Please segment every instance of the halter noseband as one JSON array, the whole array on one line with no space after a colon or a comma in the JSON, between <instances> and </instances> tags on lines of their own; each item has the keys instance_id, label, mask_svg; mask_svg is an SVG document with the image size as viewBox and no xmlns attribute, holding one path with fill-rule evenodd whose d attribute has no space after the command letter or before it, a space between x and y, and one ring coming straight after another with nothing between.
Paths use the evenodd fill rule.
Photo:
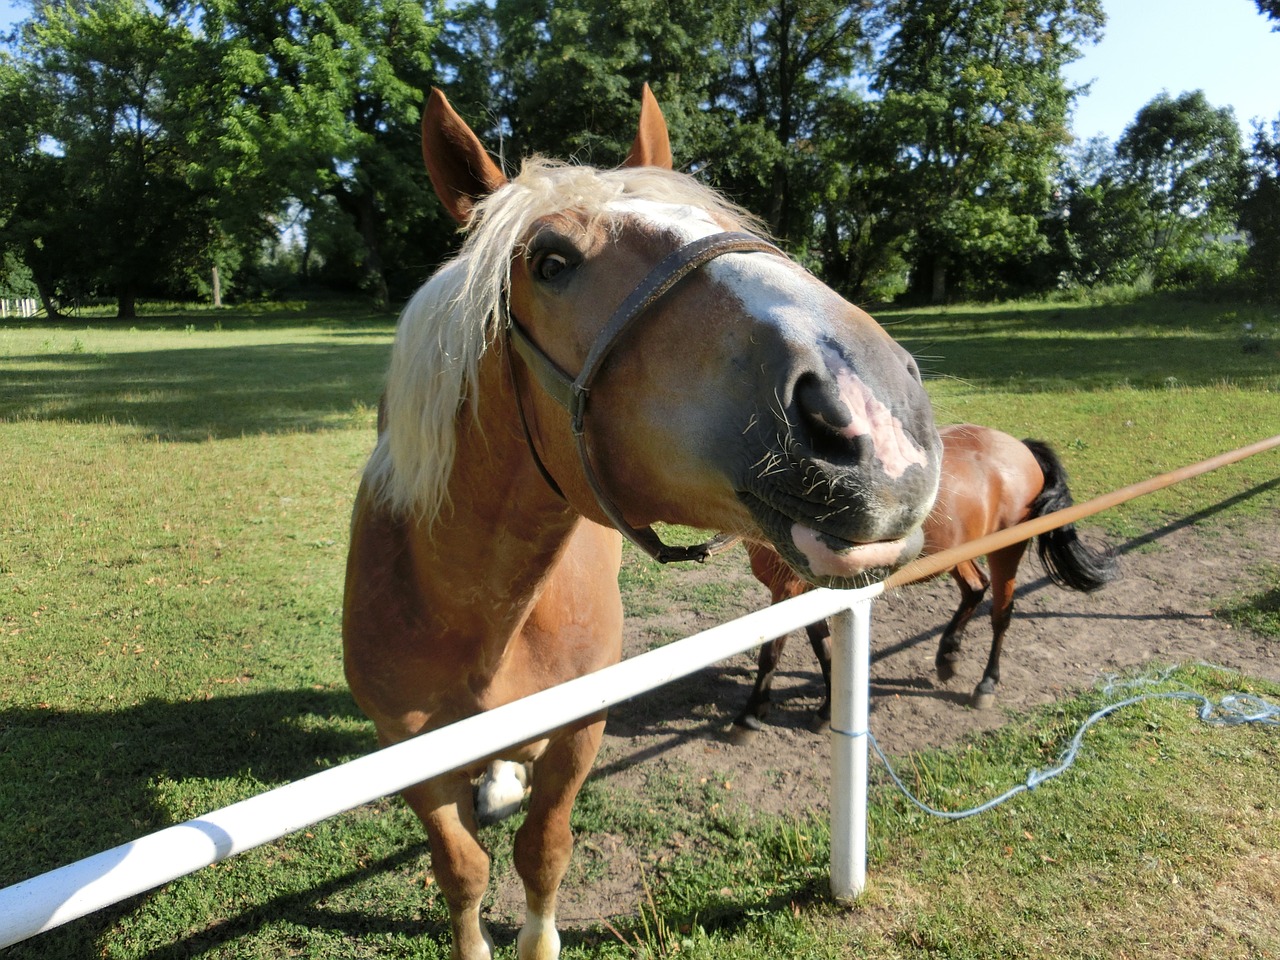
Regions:
<instances>
[{"instance_id":1,"label":"halter noseband","mask_svg":"<svg viewBox=\"0 0 1280 960\"><path fill-rule=\"evenodd\" d=\"M603 513L622 534L659 563L690 560L705 561L709 556L735 543L739 537L723 534L694 546L673 546L664 543L650 525L639 530L630 525L603 488L590 457L585 438L585 420L590 389L605 360L623 334L652 306L671 292L681 280L715 258L729 253L766 252L786 257L775 245L743 232L722 232L697 240L678 249L659 262L616 309L590 349L580 373L575 379L560 369L533 340L514 317L509 317L510 342L545 392L568 411L585 477ZM564 496L535 450L522 407L518 401L525 438L540 472L557 494Z\"/></svg>"}]
</instances>

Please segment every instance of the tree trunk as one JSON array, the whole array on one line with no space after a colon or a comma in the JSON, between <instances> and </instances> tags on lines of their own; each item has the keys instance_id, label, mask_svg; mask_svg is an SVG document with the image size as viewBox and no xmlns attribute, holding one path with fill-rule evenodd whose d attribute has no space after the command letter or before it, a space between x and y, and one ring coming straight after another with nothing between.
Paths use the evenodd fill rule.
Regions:
<instances>
[{"instance_id":1,"label":"tree trunk","mask_svg":"<svg viewBox=\"0 0 1280 960\"><path fill-rule=\"evenodd\" d=\"M137 315L136 310L136 295L132 289L123 289L118 296L118 304L117 319L135 319Z\"/></svg>"},{"instance_id":2,"label":"tree trunk","mask_svg":"<svg viewBox=\"0 0 1280 960\"><path fill-rule=\"evenodd\" d=\"M931 304L942 304L946 302L946 266L942 258L935 258L932 265L931 294Z\"/></svg>"},{"instance_id":3,"label":"tree trunk","mask_svg":"<svg viewBox=\"0 0 1280 960\"><path fill-rule=\"evenodd\" d=\"M33 278L36 285L38 294L47 316L51 320L61 320L66 318L56 306L51 290L42 280L38 275L34 275Z\"/></svg>"},{"instance_id":4,"label":"tree trunk","mask_svg":"<svg viewBox=\"0 0 1280 960\"><path fill-rule=\"evenodd\" d=\"M222 295L219 269L217 264L213 264L211 271L212 305L215 309L223 307L222 300Z\"/></svg>"},{"instance_id":5,"label":"tree trunk","mask_svg":"<svg viewBox=\"0 0 1280 960\"><path fill-rule=\"evenodd\" d=\"M341 208L352 217L365 246L364 271L368 285L379 307L384 308L390 303L389 290L386 282L378 235L378 213L373 192L364 188L356 193L339 184L334 193Z\"/></svg>"}]
</instances>

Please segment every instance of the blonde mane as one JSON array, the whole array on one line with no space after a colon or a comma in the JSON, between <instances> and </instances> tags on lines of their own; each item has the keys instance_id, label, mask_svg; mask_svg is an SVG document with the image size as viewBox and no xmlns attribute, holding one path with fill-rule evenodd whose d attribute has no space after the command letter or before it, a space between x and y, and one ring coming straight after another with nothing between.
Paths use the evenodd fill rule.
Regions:
<instances>
[{"instance_id":1,"label":"blonde mane","mask_svg":"<svg viewBox=\"0 0 1280 960\"><path fill-rule=\"evenodd\" d=\"M366 467L365 480L381 504L395 512L432 522L448 504L448 483L456 453L456 418L465 400L478 410L479 398L474 390L480 360L501 329L513 247L535 221L556 212L571 211L596 224L608 214L607 205L630 196L703 209L726 218L738 227L760 231L760 225L750 215L689 176L649 167L602 170L534 158L527 160L517 178L478 203L459 254L445 264L417 291L400 315L386 382L385 428Z\"/></svg>"}]
</instances>

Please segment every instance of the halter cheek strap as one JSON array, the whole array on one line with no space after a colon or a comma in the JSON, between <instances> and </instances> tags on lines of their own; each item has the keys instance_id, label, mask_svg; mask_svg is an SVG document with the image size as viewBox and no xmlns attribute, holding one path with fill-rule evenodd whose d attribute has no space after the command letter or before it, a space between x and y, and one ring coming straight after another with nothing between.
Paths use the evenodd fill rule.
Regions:
<instances>
[{"instance_id":1,"label":"halter cheek strap","mask_svg":"<svg viewBox=\"0 0 1280 960\"><path fill-rule=\"evenodd\" d=\"M603 513L622 534L660 563L689 560L701 561L736 542L738 537L722 534L694 546L674 546L663 543L651 526L638 529L630 525L603 488L586 444L585 425L590 389L603 364L621 337L646 311L673 290L686 277L715 258L730 253L764 252L785 256L777 247L748 233L726 232L705 237L679 248L660 262L616 309L596 339L576 379L561 369L533 340L513 316L509 322L510 343L545 392L567 410L586 479ZM539 471L558 495L564 496L535 450L522 405L518 402L522 427Z\"/></svg>"}]
</instances>

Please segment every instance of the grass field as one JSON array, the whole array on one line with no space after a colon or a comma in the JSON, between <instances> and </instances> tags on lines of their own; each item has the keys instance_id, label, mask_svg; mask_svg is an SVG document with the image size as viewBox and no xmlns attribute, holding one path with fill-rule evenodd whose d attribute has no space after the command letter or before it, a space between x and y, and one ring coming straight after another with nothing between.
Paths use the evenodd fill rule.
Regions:
<instances>
[{"instance_id":1,"label":"grass field","mask_svg":"<svg viewBox=\"0 0 1280 960\"><path fill-rule=\"evenodd\" d=\"M338 635L347 521L357 473L372 444L374 412L393 324L389 317L304 310L147 318L129 325L0 326L0 886L369 751L375 740L342 683ZM1280 952L1280 920L1254 911L1280 860L1280 822L1275 787L1280 754L1275 730L1204 728L1183 704L1138 707L1096 732L1077 772L991 816L949 827L917 815L881 784L872 794L874 886L852 915L825 902L826 828L816 819L739 818L722 812L713 789L670 782L645 799L608 797L589 784L574 815L583 849L599 836L624 834L636 848L662 849L674 834L697 838L687 853L647 865L651 900L620 905L612 928L566 938L565 957L1264 957ZM1116 306L1013 305L883 314L885 325L922 359L941 422L971 420L1051 441L1068 455L1079 500L1280 431L1280 309L1156 300ZM421 828L396 800L357 810L11 949L5 957L446 957L442 908L429 881ZM982 746L907 758L914 782L936 802L959 806L1050 762L1097 699L1085 697L1020 720ZM1097 519L1123 536L1214 506L1207 526L1274 521L1280 474L1274 452L1134 502ZM1280 641L1280 569L1259 569L1257 592L1223 599L1224 615ZM628 559L629 607L672 580ZM1191 667L1171 679L1213 693L1242 681ZM608 863L580 856L569 882L585 883ZM498 867L509 848L506 825L488 829ZM1280 700L1276 685L1246 678L1252 691Z\"/></svg>"}]
</instances>

